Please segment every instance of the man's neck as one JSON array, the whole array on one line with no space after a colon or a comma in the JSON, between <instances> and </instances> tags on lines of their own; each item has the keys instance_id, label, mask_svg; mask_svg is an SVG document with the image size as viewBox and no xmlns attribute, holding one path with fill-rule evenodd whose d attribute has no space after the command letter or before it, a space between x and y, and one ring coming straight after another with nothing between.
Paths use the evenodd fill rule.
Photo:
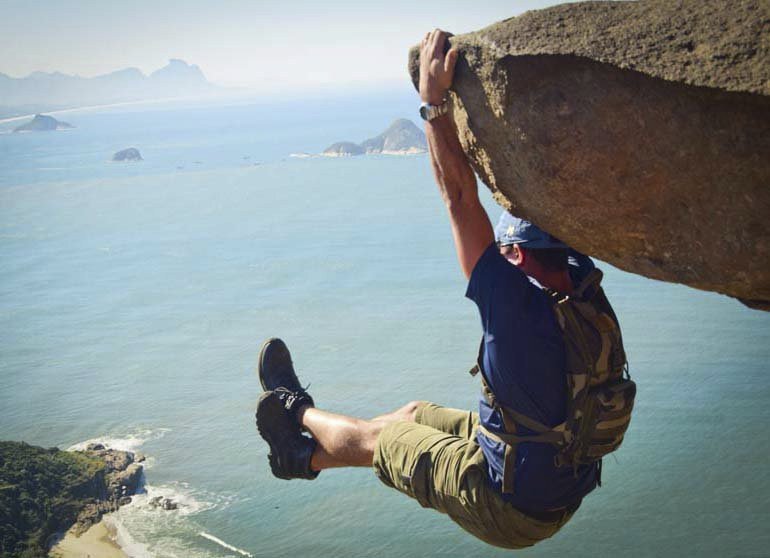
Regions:
<instances>
[{"instance_id":1,"label":"man's neck","mask_svg":"<svg viewBox=\"0 0 770 558\"><path fill-rule=\"evenodd\" d=\"M540 270L529 270L528 274L535 278L543 287L565 294L570 294L573 290L573 284L570 276L567 271L559 272L548 272Z\"/></svg>"}]
</instances>

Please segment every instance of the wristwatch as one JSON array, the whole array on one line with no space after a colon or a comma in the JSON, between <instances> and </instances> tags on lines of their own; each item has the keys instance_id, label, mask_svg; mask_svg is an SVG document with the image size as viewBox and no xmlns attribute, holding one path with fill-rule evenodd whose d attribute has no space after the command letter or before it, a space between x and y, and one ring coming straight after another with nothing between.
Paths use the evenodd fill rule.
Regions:
<instances>
[{"instance_id":1,"label":"wristwatch","mask_svg":"<svg viewBox=\"0 0 770 558\"><path fill-rule=\"evenodd\" d=\"M449 112L449 102L445 99L440 105L433 105L424 101L420 106L419 111L421 118L428 122Z\"/></svg>"}]
</instances>

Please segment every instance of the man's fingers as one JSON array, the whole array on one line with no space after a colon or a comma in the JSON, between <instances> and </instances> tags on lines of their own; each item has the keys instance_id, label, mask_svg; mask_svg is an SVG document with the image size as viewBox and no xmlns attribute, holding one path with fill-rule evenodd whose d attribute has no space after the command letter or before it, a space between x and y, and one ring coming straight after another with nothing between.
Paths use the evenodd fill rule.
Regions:
<instances>
[{"instance_id":1,"label":"man's fingers","mask_svg":"<svg viewBox=\"0 0 770 558\"><path fill-rule=\"evenodd\" d=\"M446 40L446 33L436 28L434 41L435 53L437 55L442 55L444 51L444 47Z\"/></svg>"},{"instance_id":2,"label":"man's fingers","mask_svg":"<svg viewBox=\"0 0 770 558\"><path fill-rule=\"evenodd\" d=\"M445 72L451 76L454 72L455 65L457 61L459 53L458 49L452 48L447 54L444 62L444 66Z\"/></svg>"}]
</instances>

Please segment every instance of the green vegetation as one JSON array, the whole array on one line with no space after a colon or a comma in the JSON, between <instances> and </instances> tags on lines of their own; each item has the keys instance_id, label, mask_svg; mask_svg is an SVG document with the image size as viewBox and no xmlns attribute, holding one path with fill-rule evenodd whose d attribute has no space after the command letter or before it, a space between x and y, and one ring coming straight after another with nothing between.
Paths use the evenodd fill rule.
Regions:
<instances>
[{"instance_id":1,"label":"green vegetation","mask_svg":"<svg viewBox=\"0 0 770 558\"><path fill-rule=\"evenodd\" d=\"M61 451L56 448L47 449L16 442L0 442L0 556L28 558L46 556L48 538L55 532L68 529L75 521L80 511L91 500L104 494L104 461L81 453Z\"/></svg>"}]
</instances>

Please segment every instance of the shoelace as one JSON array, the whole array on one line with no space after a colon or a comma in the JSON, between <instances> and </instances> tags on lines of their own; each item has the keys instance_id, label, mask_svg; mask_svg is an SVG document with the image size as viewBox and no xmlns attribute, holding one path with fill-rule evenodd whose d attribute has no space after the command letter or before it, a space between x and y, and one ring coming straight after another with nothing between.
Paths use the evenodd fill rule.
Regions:
<instances>
[{"instance_id":1,"label":"shoelace","mask_svg":"<svg viewBox=\"0 0 770 558\"><path fill-rule=\"evenodd\" d=\"M308 383L308 386L297 391L296 392L284 387L277 387L274 392L278 393L281 400L282 400L287 411L292 411L296 402L301 401L309 401L310 397L307 393L307 389L311 386Z\"/></svg>"}]
</instances>

